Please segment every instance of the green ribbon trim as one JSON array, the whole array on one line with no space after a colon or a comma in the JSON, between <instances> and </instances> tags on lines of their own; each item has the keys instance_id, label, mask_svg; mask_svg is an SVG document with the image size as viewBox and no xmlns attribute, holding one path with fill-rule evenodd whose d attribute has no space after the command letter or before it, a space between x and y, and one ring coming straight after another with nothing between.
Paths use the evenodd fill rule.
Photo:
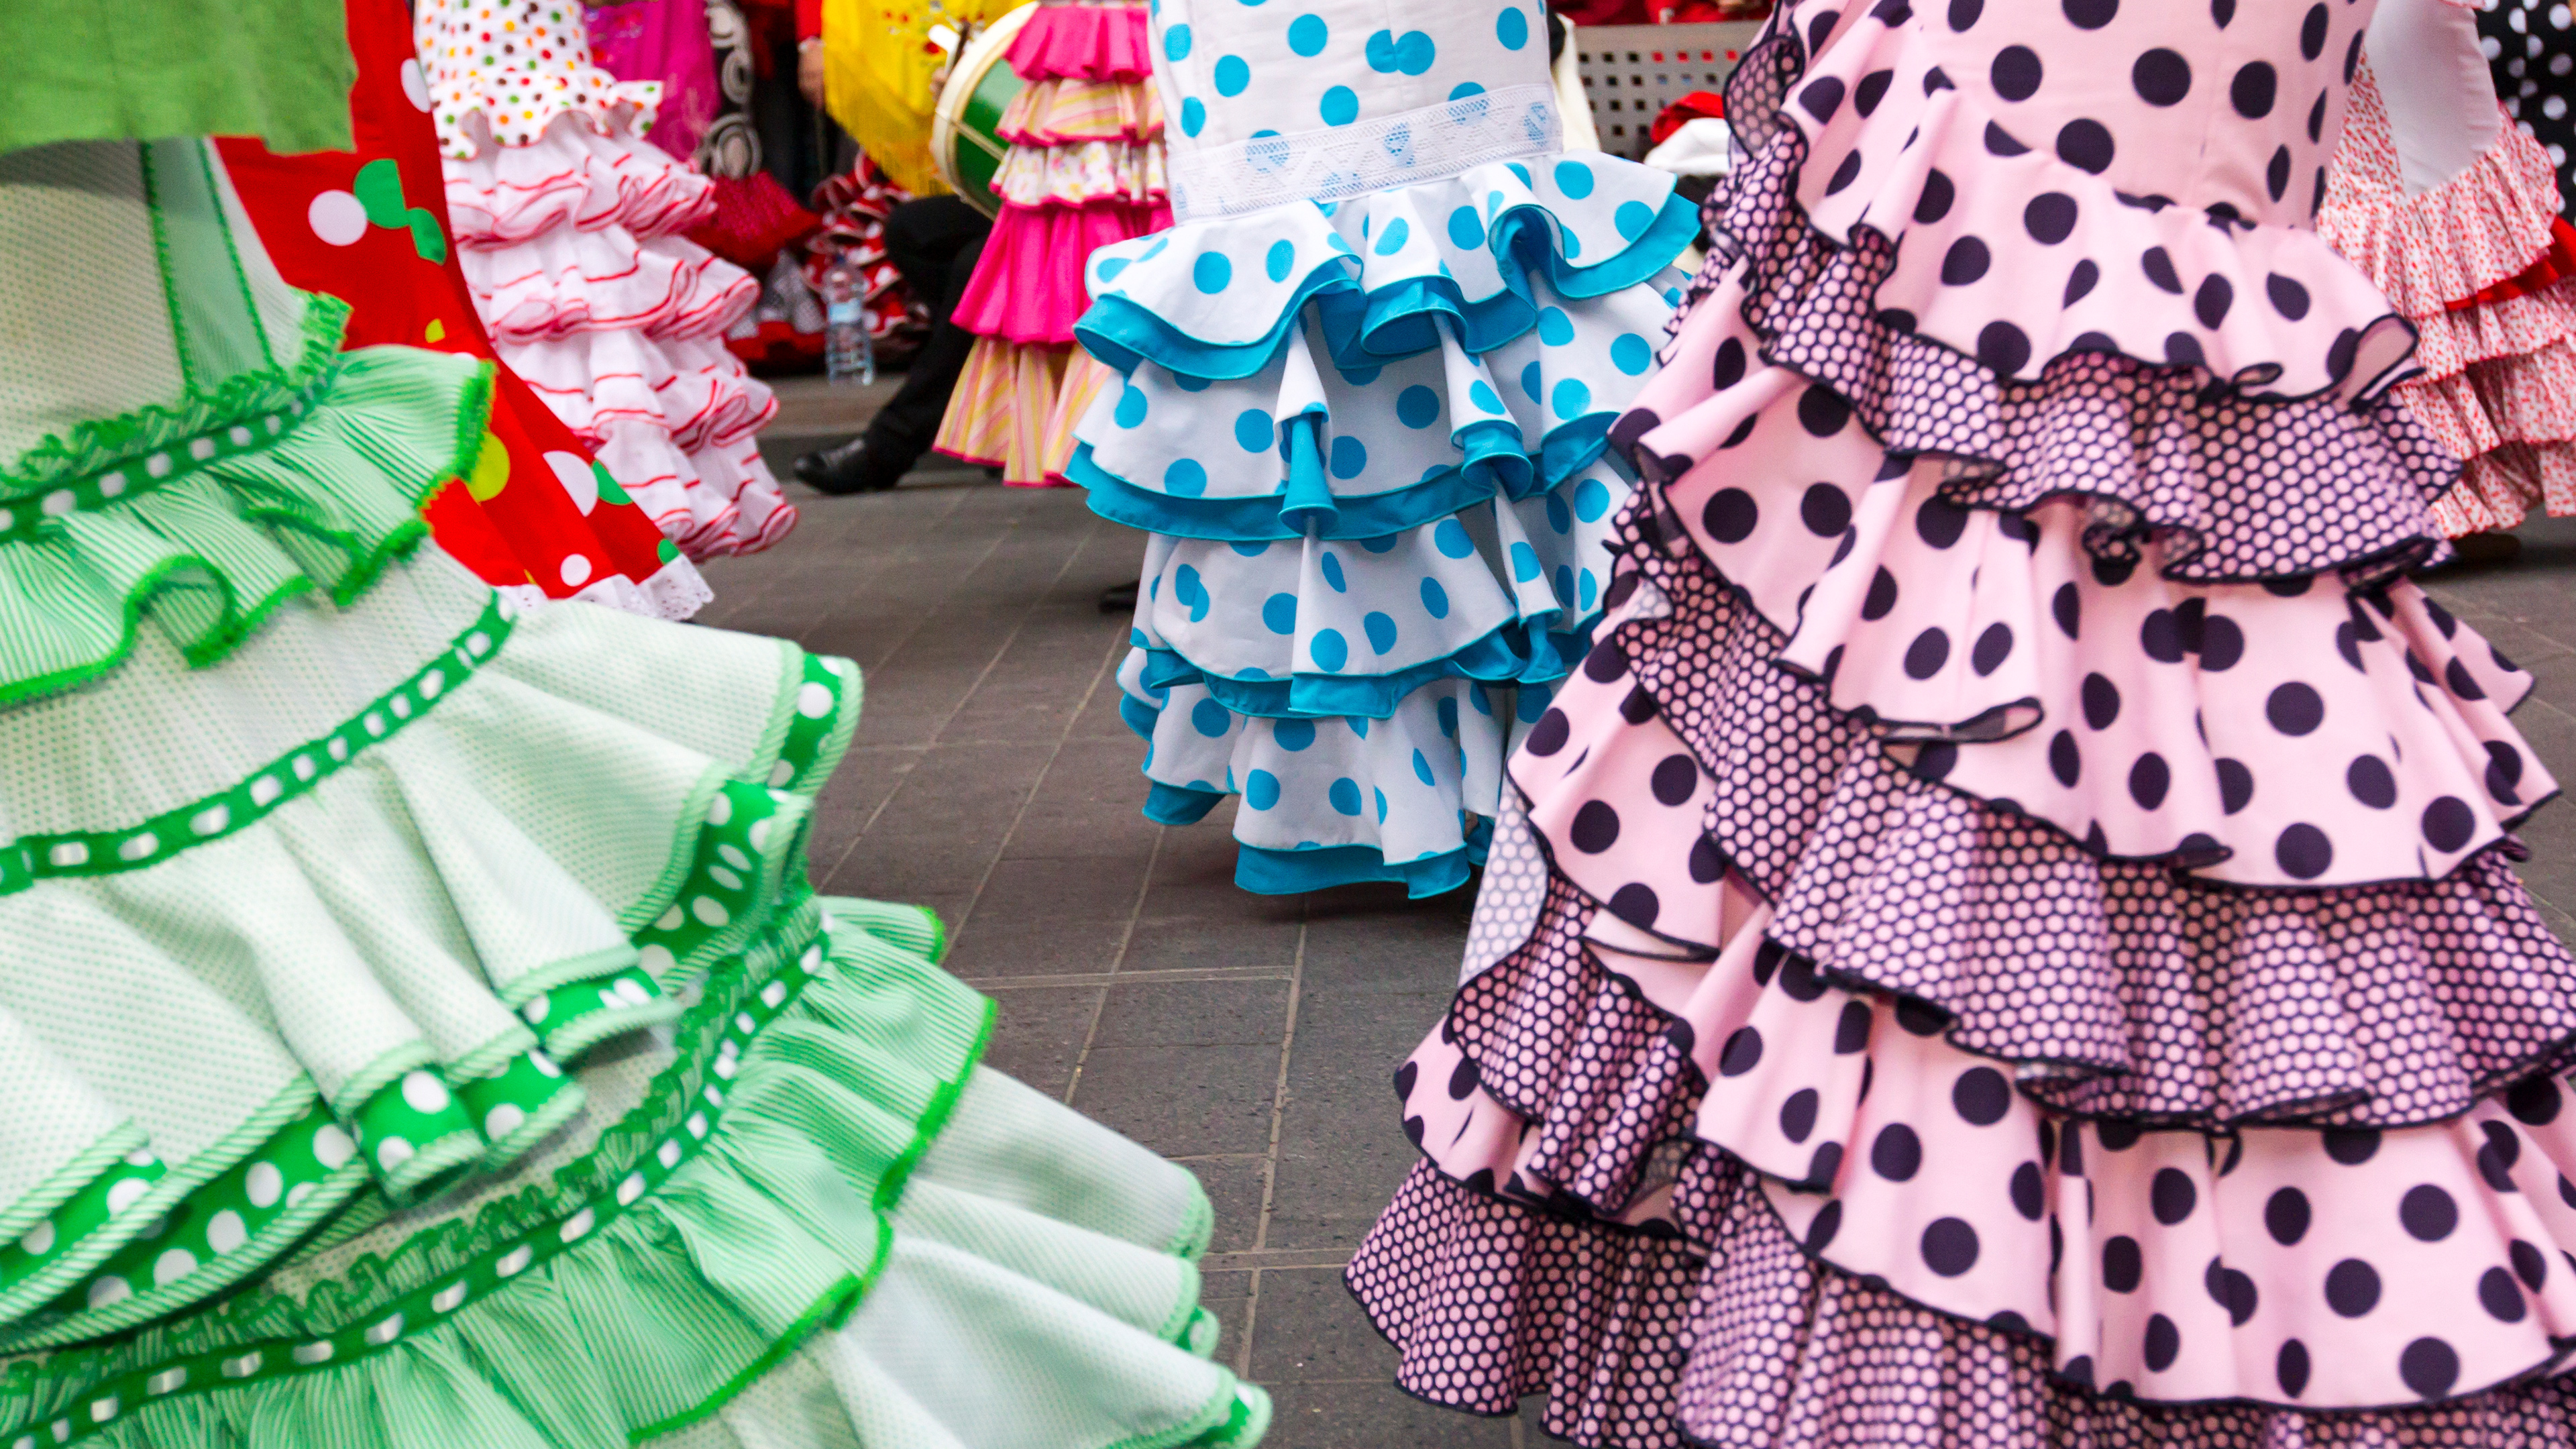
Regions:
<instances>
[{"instance_id":1,"label":"green ribbon trim","mask_svg":"<svg viewBox=\"0 0 2576 1449\"><path fill-rule=\"evenodd\" d=\"M172 1396L301 1376L381 1354L411 1333L435 1327L468 1303L479 1302L513 1280L593 1239L701 1154L727 1109L723 1089L709 1082L661 1104L684 1115L609 1188L438 1275L435 1281L366 1312L363 1320L327 1332L270 1339L165 1359L84 1386L68 1399L71 1409L42 1425L43 1442L60 1445L82 1442L119 1423L131 1409ZM692 1014L725 1029L718 1050L737 1056L794 1003L823 967L821 947L785 961L759 992L713 993ZM798 1330L808 1333L831 1318L828 1312L812 1312ZM886 1260L881 1245L876 1265L855 1290L862 1293ZM927 1148L926 1134L906 1156L907 1163ZM986 1002L986 1035L990 1031L991 1003ZM963 1091L963 1071L951 1091Z\"/></svg>"},{"instance_id":2,"label":"green ribbon trim","mask_svg":"<svg viewBox=\"0 0 2576 1449\"><path fill-rule=\"evenodd\" d=\"M82 425L41 442L0 472L0 567L9 594L0 607L0 706L50 694L106 675L128 658L147 612L193 667L214 663L248 640L287 599L318 590L348 605L429 536L417 509L441 481L470 471L484 437L493 391L492 365L457 355L391 346L339 351L349 307L333 297L308 297L297 362L233 375L210 392Z\"/></svg>"},{"instance_id":3,"label":"green ribbon trim","mask_svg":"<svg viewBox=\"0 0 2576 1449\"><path fill-rule=\"evenodd\" d=\"M93 487L101 476L122 469L140 473L151 455L168 455L169 469L151 476L155 481L203 466L207 458L191 456L191 443L243 425L267 432L269 417L299 418L324 395L337 375L351 304L328 294L308 294L298 358L288 366L249 370L226 378L210 392L194 393L172 404L152 404L110 417L82 422L61 435L45 437L0 472L0 503L32 502L60 490Z\"/></svg>"},{"instance_id":4,"label":"green ribbon trim","mask_svg":"<svg viewBox=\"0 0 2576 1449\"><path fill-rule=\"evenodd\" d=\"M389 739L429 712L438 701L493 657L513 626L508 604L496 593L479 618L455 639L448 651L382 695L331 732L286 753L232 787L122 829L31 835L0 847L0 896L27 889L41 880L106 876L155 866L192 847L232 836L315 788L375 744Z\"/></svg>"}]
</instances>

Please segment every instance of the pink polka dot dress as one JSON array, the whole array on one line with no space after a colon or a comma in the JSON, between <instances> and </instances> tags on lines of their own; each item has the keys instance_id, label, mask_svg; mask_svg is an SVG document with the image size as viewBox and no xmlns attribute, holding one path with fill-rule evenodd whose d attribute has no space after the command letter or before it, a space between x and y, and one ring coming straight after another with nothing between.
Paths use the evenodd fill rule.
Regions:
<instances>
[{"instance_id":1,"label":"pink polka dot dress","mask_svg":"<svg viewBox=\"0 0 2576 1449\"><path fill-rule=\"evenodd\" d=\"M1610 435L1643 479L1611 527L1612 577L1595 643L1511 755L1461 991L1394 1080L1419 1163L1346 1272L1418 1397L1492 1415L1544 1393L1546 1429L1595 1449L1878 1445L2198 1449L2576 1445L2576 1404L2557 1380L2576 1322L2576 965L2514 875L2518 825L2559 788L2507 717L2531 679L2406 577L2447 550L2430 512L2460 465L2391 390L2418 374L2416 325L2315 230L2361 64L2372 0L1785 0L1727 93L1741 156L1706 212L1716 242L1644 390Z\"/></svg>"}]
</instances>

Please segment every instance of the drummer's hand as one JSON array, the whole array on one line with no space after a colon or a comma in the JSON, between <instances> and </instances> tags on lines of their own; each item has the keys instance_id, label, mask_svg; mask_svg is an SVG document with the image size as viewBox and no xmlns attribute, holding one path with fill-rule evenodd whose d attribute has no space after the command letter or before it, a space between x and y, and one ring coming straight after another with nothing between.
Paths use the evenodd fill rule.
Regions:
<instances>
[{"instance_id":1,"label":"drummer's hand","mask_svg":"<svg viewBox=\"0 0 2576 1449\"><path fill-rule=\"evenodd\" d=\"M823 44L818 38L802 42L798 51L797 80L798 88L811 105L821 109L825 102L825 60Z\"/></svg>"}]
</instances>

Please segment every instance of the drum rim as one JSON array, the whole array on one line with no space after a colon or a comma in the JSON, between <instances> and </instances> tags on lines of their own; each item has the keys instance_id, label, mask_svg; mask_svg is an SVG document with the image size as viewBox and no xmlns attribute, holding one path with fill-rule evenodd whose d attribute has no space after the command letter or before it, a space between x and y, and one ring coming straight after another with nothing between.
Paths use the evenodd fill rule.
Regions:
<instances>
[{"instance_id":1,"label":"drum rim","mask_svg":"<svg viewBox=\"0 0 2576 1449\"><path fill-rule=\"evenodd\" d=\"M934 102L930 143L934 167L942 182L974 208L988 215L998 215L999 203L989 192L978 196L962 182L953 157L956 142L962 139L983 149L991 149L982 137L961 127L960 122L967 103L992 67L978 63L995 51L1007 51L1011 41L1041 7L1040 0L1028 0L994 20L989 26L972 36L951 63L949 79ZM1003 153L993 152L998 165Z\"/></svg>"}]
</instances>

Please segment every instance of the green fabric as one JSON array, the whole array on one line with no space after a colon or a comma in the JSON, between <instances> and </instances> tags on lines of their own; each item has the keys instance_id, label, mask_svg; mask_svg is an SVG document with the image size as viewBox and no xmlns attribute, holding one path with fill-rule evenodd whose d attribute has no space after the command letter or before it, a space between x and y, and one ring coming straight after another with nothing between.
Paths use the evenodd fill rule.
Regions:
<instances>
[{"instance_id":1,"label":"green fabric","mask_svg":"<svg viewBox=\"0 0 2576 1449\"><path fill-rule=\"evenodd\" d=\"M817 941L818 913L806 900L708 982L704 997L679 1028L680 1050L646 1101L556 1179L419 1234L388 1260L297 1302L257 1290L136 1341L19 1364L0 1389L0 1439L67 1416L72 1443L138 1408L151 1415L179 1394L244 1383L270 1386L382 1355L405 1336L509 1339L526 1325L496 1290L525 1276L566 1293L583 1284L624 1302L615 1318L493 1358L488 1374L544 1374L551 1349L587 1338L605 1370L628 1348L639 1377L610 1387L648 1416L628 1429L685 1416L748 1381L744 1373L834 1315L881 1268L887 1238L881 1215L959 1091L989 1029L990 1004L905 951L863 936ZM817 1058L795 1045L863 1021L895 1029L871 1033L868 1054ZM224 1395L216 1412L258 1419L261 1395ZM738 1064L729 1090L718 1086L718 1061Z\"/></svg>"},{"instance_id":2,"label":"green fabric","mask_svg":"<svg viewBox=\"0 0 2576 1449\"><path fill-rule=\"evenodd\" d=\"M0 6L0 151L72 139L143 138L208 134L261 136L279 151L350 150L349 96L355 77L340 0L53 0Z\"/></svg>"},{"instance_id":3,"label":"green fabric","mask_svg":"<svg viewBox=\"0 0 2576 1449\"><path fill-rule=\"evenodd\" d=\"M682 870L652 893L680 922L650 922L698 992L674 1026L675 1056L641 1102L576 1161L358 1262L299 1297L261 1286L105 1345L15 1361L0 1378L0 1444L25 1431L62 1444L106 1434L165 1445L611 1445L701 1422L806 1355L865 1356L851 1316L881 1279L898 1285L889 1313L932 1291L955 1326L1018 1299L997 1363L1052 1362L1058 1383L1023 1395L1047 1421L1082 1426L1067 1445L1225 1443L1267 1406L1203 1356L1189 1256L1205 1245L1206 1205L1185 1174L1024 1088L972 1071L991 1022L990 1005L924 959L943 935L928 912L864 902L816 902L797 886L808 797L767 782L812 789L847 747L860 689L848 664L751 646L742 662L773 661L775 702L739 777L700 793ZM581 642L595 626L661 646L745 647L751 642L581 611L523 622L482 671L410 718L452 725L508 680L521 641ZM170 1227L110 1265L141 1276L198 1243L255 1191L239 1170L178 1205ZM302 1123L314 1174L343 1187L367 1180L349 1139L400 1130L374 1121L345 1136L322 1117ZM419 1121L482 1111L469 1085L448 1101L427 1068L377 1085ZM950 1422L961 1406L923 1401L920 1375L854 1368L907 1417ZM144 1311L155 1297L134 1279L82 1316L94 1329ZM201 856L189 849L123 878L147 879ZM653 980L616 971L604 995L633 1006L617 985ZM359 1228L386 1220L369 1197L352 1216ZM546 1058L531 1052L519 1077L537 1087ZM406 749L410 733L353 758Z\"/></svg>"},{"instance_id":4,"label":"green fabric","mask_svg":"<svg viewBox=\"0 0 2576 1449\"><path fill-rule=\"evenodd\" d=\"M175 853L243 831L330 778L376 742L391 737L434 710L437 701L476 670L509 636L511 620L496 594L478 619L457 637L452 648L324 736L283 755L220 794L200 798L121 828L25 836L0 845L0 895L26 889L42 879L109 875L149 868Z\"/></svg>"},{"instance_id":5,"label":"green fabric","mask_svg":"<svg viewBox=\"0 0 2576 1449\"><path fill-rule=\"evenodd\" d=\"M392 346L338 351L347 308L335 299L315 298L294 367L235 373L210 395L93 424L32 450L0 474L0 706L85 683L124 661L146 616L200 667L226 657L290 597L314 589L345 605L428 535L417 511L441 482L470 468L489 411L491 369L469 357Z\"/></svg>"}]
</instances>

